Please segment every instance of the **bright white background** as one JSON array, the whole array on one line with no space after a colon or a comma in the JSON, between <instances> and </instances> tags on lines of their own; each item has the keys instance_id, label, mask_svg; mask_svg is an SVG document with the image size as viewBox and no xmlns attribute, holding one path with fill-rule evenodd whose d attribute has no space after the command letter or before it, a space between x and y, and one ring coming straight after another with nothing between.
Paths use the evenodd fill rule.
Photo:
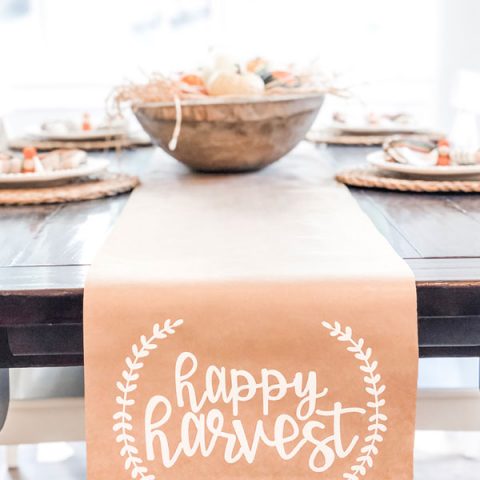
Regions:
<instances>
[{"instance_id":1,"label":"bright white background","mask_svg":"<svg viewBox=\"0 0 480 480\"><path fill-rule=\"evenodd\" d=\"M137 0L0 0L0 111L28 108L75 108L86 109L102 106L104 99L113 86L127 80L140 80L153 71L168 72L195 67L203 63L212 49L233 55L240 60L260 55L281 63L295 62L304 66L314 61L327 71L343 72L348 83L358 85L354 92L372 108L410 111L433 126L451 128L455 115L454 106L463 108L472 102L480 112L480 91L477 77L467 83L462 96L454 95L461 69L480 71L480 30L478 26L480 3L476 0Z\"/></svg>"},{"instance_id":2,"label":"bright white background","mask_svg":"<svg viewBox=\"0 0 480 480\"><path fill-rule=\"evenodd\" d=\"M294 62L306 65L315 60L325 70L343 72L354 84L366 84L357 92L373 106L412 109L434 120L437 114L441 16L446 7L438 0L240 0L134 0L0 0L0 38L1 52L0 99L3 109L37 107L87 107L99 105L112 86L127 79L138 79L155 70L167 72L200 65L207 56L209 49L230 53L241 59L261 55L283 63ZM463 0L454 4L468 3Z\"/></svg>"}]
</instances>

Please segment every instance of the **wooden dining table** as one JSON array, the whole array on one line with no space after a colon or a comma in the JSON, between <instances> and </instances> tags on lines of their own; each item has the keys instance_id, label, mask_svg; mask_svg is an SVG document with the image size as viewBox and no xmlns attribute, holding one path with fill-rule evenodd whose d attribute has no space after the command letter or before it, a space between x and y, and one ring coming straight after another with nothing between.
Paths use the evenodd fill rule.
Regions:
<instances>
[{"instance_id":1,"label":"wooden dining table","mask_svg":"<svg viewBox=\"0 0 480 480\"><path fill-rule=\"evenodd\" d=\"M67 204L0 207L0 368L83 365L82 303L85 280L90 264L128 200L128 194L115 197ZM359 205L413 271L416 280L418 305L419 354L424 357L480 357L480 196L473 194L423 194L352 188L351 192ZM145 177L159 166L166 155L153 147L108 154L113 168ZM329 162L334 170L364 162L370 148L317 146L314 152L319 161ZM384 330L394 329L385 317Z\"/></svg>"}]
</instances>

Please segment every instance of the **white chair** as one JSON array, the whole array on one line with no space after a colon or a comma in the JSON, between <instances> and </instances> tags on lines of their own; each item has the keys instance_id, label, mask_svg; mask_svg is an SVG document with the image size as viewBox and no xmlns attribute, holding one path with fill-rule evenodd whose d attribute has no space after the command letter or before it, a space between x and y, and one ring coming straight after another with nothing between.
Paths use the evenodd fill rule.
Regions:
<instances>
[{"instance_id":1,"label":"white chair","mask_svg":"<svg viewBox=\"0 0 480 480\"><path fill-rule=\"evenodd\" d=\"M7 461L9 468L15 468L17 464L16 454L17 446L23 444L34 444L46 442L58 442L81 441L85 439L84 422L83 369L78 367L52 368L14 370L11 374L11 403L4 427L0 434L0 445L7 445ZM473 389L420 389L417 398L417 430L480 431L480 391Z\"/></svg>"},{"instance_id":2,"label":"white chair","mask_svg":"<svg viewBox=\"0 0 480 480\"><path fill-rule=\"evenodd\" d=\"M54 367L56 368L26 369L15 369L10 371L10 404L6 420L3 428L0 432L0 445L7 445L7 466L14 469L17 465L17 446L21 444L34 444L46 442L59 442L80 441L84 439L83 369L79 367Z\"/></svg>"}]
</instances>

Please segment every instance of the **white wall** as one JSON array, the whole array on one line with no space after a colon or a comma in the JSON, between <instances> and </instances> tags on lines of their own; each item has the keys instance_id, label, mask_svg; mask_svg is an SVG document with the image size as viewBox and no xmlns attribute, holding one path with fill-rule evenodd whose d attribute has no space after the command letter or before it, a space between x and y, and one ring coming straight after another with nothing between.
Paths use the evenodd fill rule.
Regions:
<instances>
[{"instance_id":1,"label":"white wall","mask_svg":"<svg viewBox=\"0 0 480 480\"><path fill-rule=\"evenodd\" d=\"M452 127L455 113L452 103L457 76L462 69L469 70L480 73L480 0L439 0L441 4L439 20L440 24L438 44L439 44L438 94L438 112L441 123L448 128ZM460 94L463 103L473 103L480 103L475 96L480 94L480 77L478 85L466 91L467 85Z\"/></svg>"},{"instance_id":2,"label":"white wall","mask_svg":"<svg viewBox=\"0 0 480 480\"><path fill-rule=\"evenodd\" d=\"M180 69L202 63L210 46L244 57L263 55L287 62L293 61L307 63L316 57L319 65L347 73L355 84L363 83L356 91L372 108L406 109L425 116L430 124L451 127L454 118L451 97L456 74L463 68L480 72L480 0L164 0L160 2L116 0L30 0L29 14L12 18L2 18L0 10L0 40L2 55L0 82L0 111L15 108L101 108L104 97L112 87L128 78L142 78L141 71ZM180 24L175 19L189 14L194 19ZM464 92L469 102L476 92Z\"/></svg>"}]
</instances>

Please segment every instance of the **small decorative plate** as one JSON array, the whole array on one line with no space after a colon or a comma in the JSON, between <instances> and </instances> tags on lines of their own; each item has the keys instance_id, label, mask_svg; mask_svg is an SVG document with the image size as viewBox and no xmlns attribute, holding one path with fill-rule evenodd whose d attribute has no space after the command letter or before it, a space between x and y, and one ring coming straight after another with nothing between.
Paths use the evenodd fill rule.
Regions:
<instances>
[{"instance_id":1,"label":"small decorative plate","mask_svg":"<svg viewBox=\"0 0 480 480\"><path fill-rule=\"evenodd\" d=\"M88 158L86 163L77 168L49 171L29 173L4 173L0 174L0 187L11 187L36 186L40 187L64 183L77 178L85 177L102 172L108 167L109 161L105 159L93 158Z\"/></svg>"},{"instance_id":2,"label":"small decorative plate","mask_svg":"<svg viewBox=\"0 0 480 480\"><path fill-rule=\"evenodd\" d=\"M378 151L367 155L367 162L372 165L382 170L391 172L402 173L411 177L413 176L422 177L430 177L437 178L441 177L446 178L463 177L476 176L480 175L480 164L470 165L435 166L417 166L388 161L383 151Z\"/></svg>"}]
</instances>

